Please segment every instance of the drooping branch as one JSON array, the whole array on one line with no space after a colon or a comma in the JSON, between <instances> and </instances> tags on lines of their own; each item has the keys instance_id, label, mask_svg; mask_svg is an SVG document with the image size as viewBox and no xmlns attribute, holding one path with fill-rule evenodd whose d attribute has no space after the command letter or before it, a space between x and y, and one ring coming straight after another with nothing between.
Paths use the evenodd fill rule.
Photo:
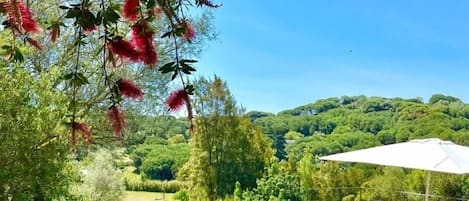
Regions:
<instances>
[{"instance_id":1,"label":"drooping branch","mask_svg":"<svg viewBox=\"0 0 469 201\"><path fill-rule=\"evenodd\" d=\"M155 69L162 73L172 73L172 80L178 80L183 89L178 92L179 101L187 107L188 118L191 122L191 129L193 116L190 98L195 88L189 83L187 76L196 70L192 65L197 61L190 59L185 59L181 54L181 46L192 41L196 34L191 22L184 14L184 10L191 6L203 6L213 8L221 6L205 0L125 0L119 9L111 0L92 1L88 0L82 0L76 3L68 3L60 6L57 10L58 20L45 20L50 22L47 28L50 42L54 43L61 38L61 27L69 26L75 28L75 37L70 47L64 47L64 55L69 54L68 58L73 58L72 67L66 69L60 80L69 84L62 85L58 82L54 86L70 90L70 113L65 118L71 129L71 143L76 144L77 132L82 134L84 139L91 142L91 129L84 121L83 115L91 108L90 104L83 104L79 101L83 95L83 91L90 80L104 82L104 89L99 91L99 98L91 99L93 104L98 104L105 99L109 99L108 115L112 130L122 132L125 122L122 108L120 102L125 98L140 100L144 94L142 89L131 79L123 77L118 68L124 64L145 65L151 69ZM0 14L5 16L7 28L13 37L12 45L4 46L9 58L16 62L21 62L25 61L21 48L15 46L15 41L20 40L39 50L45 49L38 40L32 39L31 35L40 33L42 29L34 18L34 12L21 0L2 0L0 4ZM158 35L172 43L172 61L163 65L158 65L159 58L157 52L158 47L155 40ZM154 28L155 21L160 20L162 15L168 23L167 30ZM94 52L102 57L98 60L83 61L87 51ZM123 33L118 27L130 26L130 33ZM84 68L83 65L96 66L92 69ZM102 43L88 43L94 40L102 41ZM59 47L67 43L56 43ZM168 105L172 104L169 97L167 101ZM65 1L56 1L58 5ZM103 87L101 83L95 87ZM125 38L130 34L130 39ZM70 62L66 61L63 66ZM171 106L171 110L175 109Z\"/></svg>"}]
</instances>

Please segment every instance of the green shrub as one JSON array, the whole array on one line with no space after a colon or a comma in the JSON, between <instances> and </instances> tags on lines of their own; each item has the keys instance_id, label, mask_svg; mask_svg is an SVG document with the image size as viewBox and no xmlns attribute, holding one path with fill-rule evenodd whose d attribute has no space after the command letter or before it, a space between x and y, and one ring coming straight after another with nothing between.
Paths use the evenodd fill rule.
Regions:
<instances>
[{"instance_id":1,"label":"green shrub","mask_svg":"<svg viewBox=\"0 0 469 201\"><path fill-rule=\"evenodd\" d=\"M137 175L127 171L124 175L124 184L127 190L136 191L160 192L170 193L174 193L179 191L188 187L188 183L186 182L175 180L166 181L154 180L148 180L144 179L141 175Z\"/></svg>"},{"instance_id":2,"label":"green shrub","mask_svg":"<svg viewBox=\"0 0 469 201\"><path fill-rule=\"evenodd\" d=\"M175 200L184 201L189 201L189 194L188 192L184 190L181 190L177 192L173 195L173 197Z\"/></svg>"},{"instance_id":3,"label":"green shrub","mask_svg":"<svg viewBox=\"0 0 469 201\"><path fill-rule=\"evenodd\" d=\"M154 144L150 145L146 144L141 145L134 149L130 155L131 158L134 162L134 164L137 169L137 173L143 172L145 176L151 179L160 180L170 180L174 179L180 167L188 160L189 156L190 149L189 145L184 143L169 145L164 145Z\"/></svg>"},{"instance_id":4,"label":"green shrub","mask_svg":"<svg viewBox=\"0 0 469 201\"><path fill-rule=\"evenodd\" d=\"M175 144L186 143L186 139L185 139L184 135L180 134L177 134L173 136L168 139L168 142L171 144Z\"/></svg>"},{"instance_id":5,"label":"green shrub","mask_svg":"<svg viewBox=\"0 0 469 201\"><path fill-rule=\"evenodd\" d=\"M156 136L150 136L152 137L147 137L144 143L144 144L153 145L166 145L168 144L168 140L164 138Z\"/></svg>"},{"instance_id":6,"label":"green shrub","mask_svg":"<svg viewBox=\"0 0 469 201\"><path fill-rule=\"evenodd\" d=\"M83 182L76 185L77 186L72 187L76 194L86 201L114 201L121 200L123 194L124 186L121 179L121 172L113 166L112 162L112 156L110 152L105 150L99 150L95 155L95 157L90 165L83 169L83 174L82 178Z\"/></svg>"}]
</instances>

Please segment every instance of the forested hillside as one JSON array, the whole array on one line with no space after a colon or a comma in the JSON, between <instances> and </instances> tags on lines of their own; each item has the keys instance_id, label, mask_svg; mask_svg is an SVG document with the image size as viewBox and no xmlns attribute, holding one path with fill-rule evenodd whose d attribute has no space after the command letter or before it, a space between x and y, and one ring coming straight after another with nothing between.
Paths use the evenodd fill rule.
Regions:
<instances>
[{"instance_id":1,"label":"forested hillside","mask_svg":"<svg viewBox=\"0 0 469 201\"><path fill-rule=\"evenodd\" d=\"M246 113L255 124L260 126L265 133L274 140L278 158L287 158L284 148L287 141L294 140L293 144L285 146L290 156L297 160L305 148L311 149L314 155L323 155L347 151L382 144L388 144L406 141L410 139L436 137L453 141L460 144L469 145L469 106L457 98L439 94L435 94L430 98L428 103L424 103L421 98L410 99L355 96L351 97L345 96L338 98L337 97L319 100L315 102L280 112L276 115L264 112L254 111Z\"/></svg>"},{"instance_id":2,"label":"forested hillside","mask_svg":"<svg viewBox=\"0 0 469 201\"><path fill-rule=\"evenodd\" d=\"M434 94L426 104L421 98L407 99L357 96L351 97L346 96L325 99L280 112L276 115L264 112L252 111L247 113L253 123L259 126L273 141L273 145L280 162L273 162L267 170L267 174L257 182L257 187L234 195L235 199L246 200L373 200L423 200L422 194L424 190L425 173L423 171L370 165L328 162L322 162L318 160L319 156L342 152L385 144L389 144L406 141L417 138L436 137L469 146L469 106L457 98L438 94ZM435 173L430 193L442 197L433 197L432 200L451 200L455 198L469 198L469 180L467 176L463 176Z\"/></svg>"}]
</instances>

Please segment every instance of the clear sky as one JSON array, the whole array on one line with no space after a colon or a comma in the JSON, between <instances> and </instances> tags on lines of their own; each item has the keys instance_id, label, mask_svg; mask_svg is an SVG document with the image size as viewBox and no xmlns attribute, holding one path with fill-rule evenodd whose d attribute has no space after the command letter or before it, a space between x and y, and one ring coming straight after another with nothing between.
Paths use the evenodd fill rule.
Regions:
<instances>
[{"instance_id":1,"label":"clear sky","mask_svg":"<svg viewBox=\"0 0 469 201\"><path fill-rule=\"evenodd\" d=\"M223 6L215 11L215 25L219 35L219 40L211 44L203 54L198 65L200 73L207 76L217 74L228 82L229 87L239 103L249 111L254 110L277 112L328 97L347 95L359 95L409 98L414 97L423 97L426 101L433 93L441 93L458 97L469 103L469 0L392 0L387 1L373 0L224 0Z\"/></svg>"}]
</instances>

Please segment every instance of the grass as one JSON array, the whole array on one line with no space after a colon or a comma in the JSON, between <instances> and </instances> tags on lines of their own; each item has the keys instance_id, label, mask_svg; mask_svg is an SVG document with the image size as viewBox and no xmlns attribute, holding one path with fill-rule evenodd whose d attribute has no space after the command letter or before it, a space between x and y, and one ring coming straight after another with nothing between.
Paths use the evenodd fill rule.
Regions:
<instances>
[{"instance_id":1,"label":"grass","mask_svg":"<svg viewBox=\"0 0 469 201\"><path fill-rule=\"evenodd\" d=\"M164 196L164 200L163 197L163 193L146 192L132 191L125 191L124 196L124 201L169 201L174 201L172 193L165 193Z\"/></svg>"}]
</instances>

